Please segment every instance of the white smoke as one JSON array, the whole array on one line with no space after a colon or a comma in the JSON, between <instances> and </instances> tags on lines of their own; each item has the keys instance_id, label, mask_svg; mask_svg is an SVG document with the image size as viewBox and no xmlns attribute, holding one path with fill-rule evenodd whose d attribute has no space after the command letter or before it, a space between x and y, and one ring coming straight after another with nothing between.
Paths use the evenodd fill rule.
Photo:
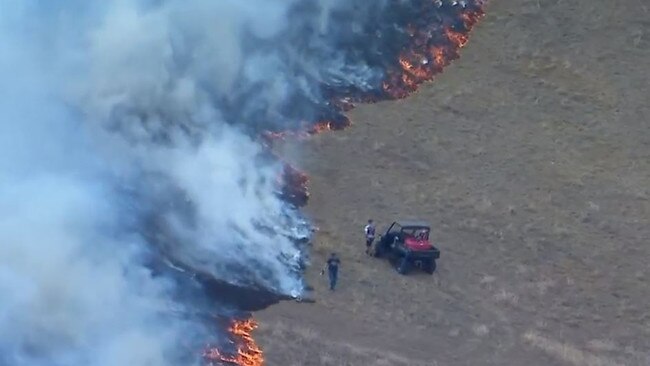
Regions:
<instances>
[{"instance_id":1,"label":"white smoke","mask_svg":"<svg viewBox=\"0 0 650 366\"><path fill-rule=\"evenodd\" d=\"M173 257L201 270L234 283L242 283L242 275L253 276L254 281L281 293L297 294L302 291L300 280L295 276L300 253L290 239L281 235L260 232L255 226L272 227L297 224L287 214L284 203L277 198L274 185L280 166L262 166L257 158L261 152L259 146L235 127L227 125L216 100L227 98L239 82L243 69L249 65L242 47L244 31L252 31L258 37L271 37L286 25L286 12L292 2L259 2L171 1L151 9L136 6L132 1L121 1L110 7L100 26L90 33L88 58L90 67L83 79L76 81L74 90L80 97L86 118L97 125L96 134L102 135L101 142L110 141L104 148L110 156L123 155L127 165L138 165L138 172L161 174L168 186L155 194L159 198L177 188L192 205L194 219L191 226L184 222L187 212L167 211L162 219L177 243L165 248ZM226 269L237 264L240 271ZM285 97L279 92L275 97L281 99Z\"/></svg>"},{"instance_id":2,"label":"white smoke","mask_svg":"<svg viewBox=\"0 0 650 366\"><path fill-rule=\"evenodd\" d=\"M18 13L9 14L4 6L0 22L0 79L3 86L0 93L0 365L95 365L144 364L175 365L179 359L179 345L199 335L200 327L169 315L172 284L152 279L148 270L137 263L146 248L137 234L122 231L122 208L113 199L113 191L100 156L93 151L79 121L58 101L50 84L52 77L44 66L49 60L41 59L31 36L21 34L12 16L19 17Z\"/></svg>"},{"instance_id":3,"label":"white smoke","mask_svg":"<svg viewBox=\"0 0 650 366\"><path fill-rule=\"evenodd\" d=\"M164 253L170 260L234 284L259 286L280 294L298 295L304 290L298 269L302 255L293 240L303 219L276 196L276 181L282 167L261 158L261 147L245 132L251 127L245 117L268 119L270 124L290 122L285 110L296 93L321 103L317 82L329 77L363 86L375 76L367 66L349 65L320 38L330 30L330 13L348 2L339 1L241 0L119 0L95 3L79 0L52 2L0 0L0 249L0 365L189 365L196 362L196 342L207 340L206 330L189 316L179 316L195 310L177 294L177 283L151 273L145 264L151 255ZM305 44L311 51L309 58L293 42L297 36L294 23L307 23L318 32ZM292 18L290 10L302 3L316 4L305 19Z\"/></svg>"}]
</instances>

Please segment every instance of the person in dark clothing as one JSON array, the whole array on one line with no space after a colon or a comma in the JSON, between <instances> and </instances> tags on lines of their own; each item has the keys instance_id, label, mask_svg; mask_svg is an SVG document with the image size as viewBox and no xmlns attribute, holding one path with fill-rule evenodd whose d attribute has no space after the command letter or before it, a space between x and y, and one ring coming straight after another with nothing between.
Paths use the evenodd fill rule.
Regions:
<instances>
[{"instance_id":1,"label":"person in dark clothing","mask_svg":"<svg viewBox=\"0 0 650 366\"><path fill-rule=\"evenodd\" d=\"M369 222L368 223L364 228L365 235L366 241L366 254L370 255L371 253L372 244L373 244L375 237L375 227L372 219L371 219L367 221Z\"/></svg>"},{"instance_id":2,"label":"person in dark clothing","mask_svg":"<svg viewBox=\"0 0 650 366\"><path fill-rule=\"evenodd\" d=\"M338 271L340 264L340 260L336 254L337 253L331 253L331 254L327 261L327 268L329 277L330 289L331 291L335 290L336 285L338 277ZM324 273L324 269L321 273L322 274Z\"/></svg>"}]
</instances>

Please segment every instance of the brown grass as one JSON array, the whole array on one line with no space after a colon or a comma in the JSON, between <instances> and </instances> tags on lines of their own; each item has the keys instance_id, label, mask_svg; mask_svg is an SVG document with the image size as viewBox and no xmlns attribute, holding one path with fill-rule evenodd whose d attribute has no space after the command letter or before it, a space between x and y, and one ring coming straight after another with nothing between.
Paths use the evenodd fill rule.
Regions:
<instances>
[{"instance_id":1,"label":"brown grass","mask_svg":"<svg viewBox=\"0 0 650 366\"><path fill-rule=\"evenodd\" d=\"M523 335L523 339L529 344L570 365L579 366L624 366L624 365L604 357L600 357L588 352L581 350L570 344L557 341L543 336L533 331L529 331Z\"/></svg>"},{"instance_id":2,"label":"brown grass","mask_svg":"<svg viewBox=\"0 0 650 366\"><path fill-rule=\"evenodd\" d=\"M300 366L315 365L330 366L353 365L384 366L429 366L438 365L434 359L425 362L407 358L407 357L378 348L361 347L353 344L338 340L330 339L312 328L306 328L279 322L266 325L263 331L265 342L264 347L270 354L279 355L284 359L273 360L278 364Z\"/></svg>"}]
</instances>

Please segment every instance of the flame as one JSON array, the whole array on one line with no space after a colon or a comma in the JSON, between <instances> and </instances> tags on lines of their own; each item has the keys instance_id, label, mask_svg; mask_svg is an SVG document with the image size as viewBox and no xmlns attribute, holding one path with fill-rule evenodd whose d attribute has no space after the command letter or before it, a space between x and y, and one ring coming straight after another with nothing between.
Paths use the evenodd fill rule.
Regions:
<instances>
[{"instance_id":1,"label":"flame","mask_svg":"<svg viewBox=\"0 0 650 366\"><path fill-rule=\"evenodd\" d=\"M230 329L232 334L242 339L243 343L238 349L237 360L237 364L241 366L262 366L264 362L263 353L262 351L253 338L251 334L258 327L258 323L252 319L241 321L235 321Z\"/></svg>"},{"instance_id":2,"label":"flame","mask_svg":"<svg viewBox=\"0 0 650 366\"><path fill-rule=\"evenodd\" d=\"M381 86L389 99L402 99L416 91L420 83L432 80L435 75L441 72L443 68L459 57L459 50L465 46L469 39L469 33L473 27L485 14L480 6L476 8L464 9L458 15L458 20L462 23L462 27L451 25L444 27L441 38L439 31L429 29L425 26L421 27L407 26L407 32L411 38L410 47L400 55L398 62L394 69L388 71L388 76ZM479 5L484 4L480 1Z\"/></svg>"},{"instance_id":3,"label":"flame","mask_svg":"<svg viewBox=\"0 0 650 366\"><path fill-rule=\"evenodd\" d=\"M206 361L208 366L213 366L227 364L242 366L260 366L264 365L264 361L263 352L252 336L252 332L258 327L258 323L252 319L234 320L229 328L230 332L235 339L234 343L238 344L236 354L232 355L223 354L217 347L208 348L204 351L203 356Z\"/></svg>"},{"instance_id":4,"label":"flame","mask_svg":"<svg viewBox=\"0 0 650 366\"><path fill-rule=\"evenodd\" d=\"M457 48L461 48L465 46L469 38L467 34L465 34L451 30L452 29L447 29L446 28L445 33L450 42L452 42Z\"/></svg>"},{"instance_id":5,"label":"flame","mask_svg":"<svg viewBox=\"0 0 650 366\"><path fill-rule=\"evenodd\" d=\"M288 139L305 140L312 136L323 132L342 129L352 125L349 119L346 118L341 121L337 122L326 120L314 123L306 124L310 126L303 129L283 131L265 131L261 133L261 136L264 141L265 146L270 147L273 141L283 141ZM346 103L345 105L349 107L352 102L341 101L342 104Z\"/></svg>"},{"instance_id":6,"label":"flame","mask_svg":"<svg viewBox=\"0 0 650 366\"><path fill-rule=\"evenodd\" d=\"M310 195L308 189L309 178L307 174L297 168L288 162L273 150L273 142L281 139L283 140L290 136L301 138L317 133L331 129L331 125L327 122L315 124L309 131L291 131L275 133L276 132L267 132L260 135L260 142L263 149L263 154L267 156L272 160L281 163L283 167L275 179L278 196L286 202L298 207L306 205Z\"/></svg>"},{"instance_id":7,"label":"flame","mask_svg":"<svg viewBox=\"0 0 650 366\"><path fill-rule=\"evenodd\" d=\"M440 47L433 46L430 50L430 54L434 64L437 68L441 69L446 66L447 66L448 62L448 61L445 57L444 49Z\"/></svg>"}]
</instances>

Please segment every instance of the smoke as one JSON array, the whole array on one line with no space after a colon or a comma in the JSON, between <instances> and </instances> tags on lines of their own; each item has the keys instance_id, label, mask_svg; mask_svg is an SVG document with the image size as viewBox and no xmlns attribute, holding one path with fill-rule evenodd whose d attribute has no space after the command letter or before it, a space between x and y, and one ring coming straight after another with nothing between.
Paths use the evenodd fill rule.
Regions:
<instances>
[{"instance_id":1,"label":"smoke","mask_svg":"<svg viewBox=\"0 0 650 366\"><path fill-rule=\"evenodd\" d=\"M261 148L238 127L226 123L216 101L236 85L244 58L240 34L246 25L257 24L254 31L267 35L277 30L284 4L272 2L259 8L243 7L231 2L154 3L121 1L99 6L70 1L56 6L38 2L2 1L0 9L0 169L0 365L170 365L195 363L200 355L200 343L216 340L193 314L198 299L182 297L172 276L156 275L147 265L162 256L231 283L260 285L278 293L300 294L303 285L297 270L300 253L289 230L302 224L301 218L276 197L274 183L280 167L260 159Z\"/></svg>"},{"instance_id":2,"label":"smoke","mask_svg":"<svg viewBox=\"0 0 650 366\"><path fill-rule=\"evenodd\" d=\"M135 195L146 203L150 212L149 230L164 238L156 243L166 255L195 269L236 284L260 284L279 293L297 295L302 291L302 284L297 275L300 253L286 229L301 226L303 220L276 196L276 180L282 167L265 159L260 146L250 137L249 120L241 116L234 118L223 113L232 93L243 87L256 83L266 86L273 83L271 75L283 75L284 70L261 70L268 64L246 50L245 45L249 35L261 40L277 35L287 24L286 12L293 3L285 1L257 2L171 1L160 4L138 4L122 1L108 8L99 26L88 31L87 75L73 80L69 98L82 101L82 112L92 124L93 136L99 136L99 146L113 161L120 173L130 175L139 182ZM266 102L285 99L281 90L264 91L258 87ZM245 76L247 69L262 71L266 79L251 80ZM238 110L246 110L244 103L236 105Z\"/></svg>"}]
</instances>

